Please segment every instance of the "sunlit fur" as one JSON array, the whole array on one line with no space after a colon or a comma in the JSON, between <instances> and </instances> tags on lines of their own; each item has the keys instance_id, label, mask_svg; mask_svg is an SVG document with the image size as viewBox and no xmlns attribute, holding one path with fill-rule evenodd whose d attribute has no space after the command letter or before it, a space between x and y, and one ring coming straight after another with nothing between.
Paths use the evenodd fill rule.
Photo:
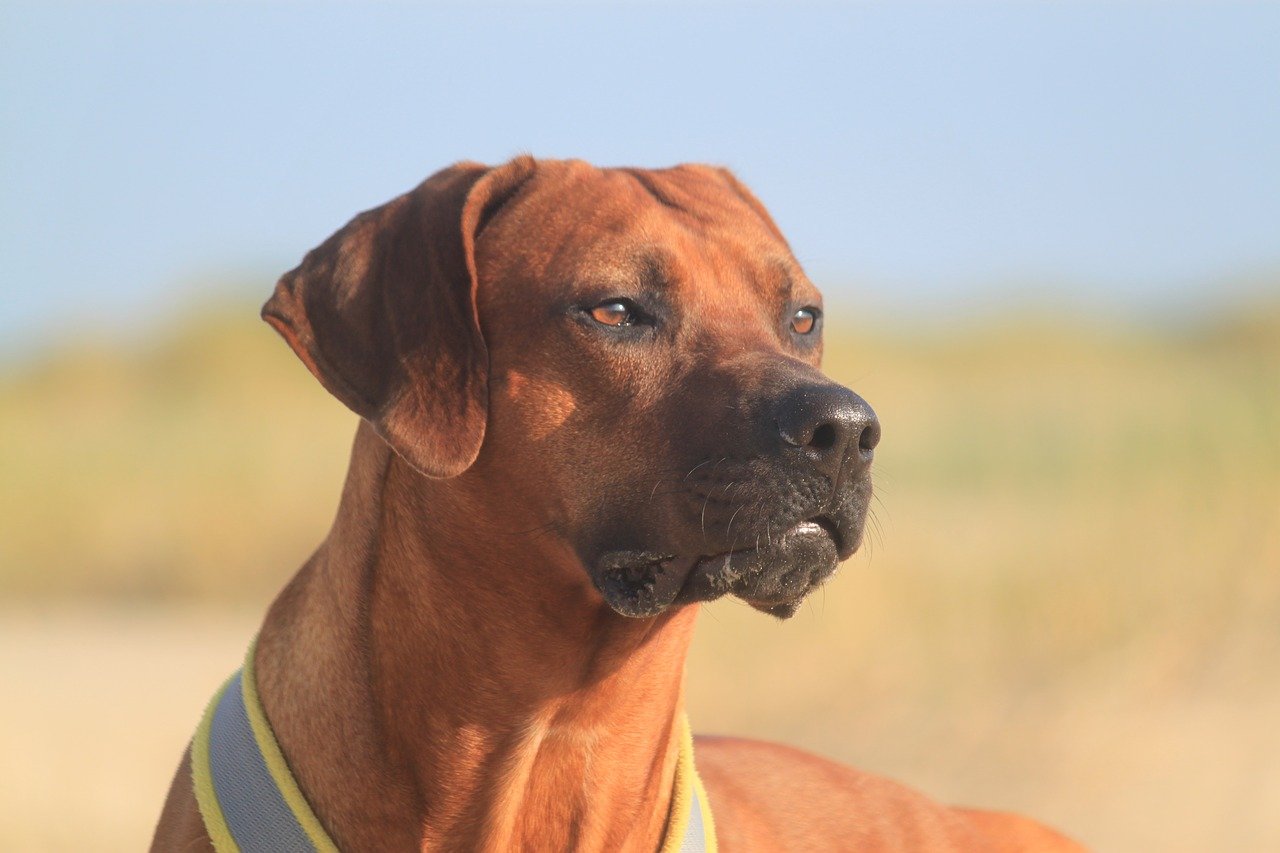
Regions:
<instances>
[{"instance_id":1,"label":"sunlit fur","mask_svg":"<svg viewBox=\"0 0 1280 853\"><path fill-rule=\"evenodd\" d=\"M264 313L322 383L363 417L332 531L270 607L259 636L256 661L263 704L300 786L331 835L345 850L657 850L669 811L686 656L700 605L674 605L642 619L621 615L604 600L584 558L624 543L700 554L746 535L766 537L812 508L803 502L831 484L787 480L760 450L734 459L734 429L747 447L770 383L803 375L817 382L820 344L785 339L792 299L821 304L762 205L727 172L705 166L639 173L522 158L496 170L461 163L337 233L283 280ZM894 783L777 745L701 738L696 749L724 850L1066 850L1070 842L1023 819L951 809ZM602 341L570 313L589 290L602 300L638 283L637 272L662 274L670 317L661 346ZM162 815L153 850L209 850L183 760ZM859 536L869 487L854 485L845 552ZM726 461L703 478L683 476L707 457Z\"/></svg>"}]
</instances>

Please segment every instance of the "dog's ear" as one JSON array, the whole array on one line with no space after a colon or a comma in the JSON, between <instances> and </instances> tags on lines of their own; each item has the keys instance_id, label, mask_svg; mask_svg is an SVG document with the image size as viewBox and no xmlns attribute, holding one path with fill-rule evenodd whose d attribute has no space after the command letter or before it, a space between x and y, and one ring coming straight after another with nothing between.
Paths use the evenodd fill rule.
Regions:
<instances>
[{"instance_id":1,"label":"dog's ear","mask_svg":"<svg viewBox=\"0 0 1280 853\"><path fill-rule=\"evenodd\" d=\"M410 192L358 216L305 257L300 265L282 277L261 312L329 392L369 422L394 450L424 475L439 478L456 476L472 465L482 446L488 410L488 355L477 311L474 242L485 222L533 174L534 162L526 156L494 170L475 163L461 163L437 173Z\"/></svg>"}]
</instances>

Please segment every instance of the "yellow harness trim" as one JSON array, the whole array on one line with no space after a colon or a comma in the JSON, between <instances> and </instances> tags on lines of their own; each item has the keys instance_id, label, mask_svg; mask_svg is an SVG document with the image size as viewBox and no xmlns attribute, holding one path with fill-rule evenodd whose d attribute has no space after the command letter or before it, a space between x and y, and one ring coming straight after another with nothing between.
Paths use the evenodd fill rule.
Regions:
<instances>
[{"instance_id":1,"label":"yellow harness trim","mask_svg":"<svg viewBox=\"0 0 1280 853\"><path fill-rule=\"evenodd\" d=\"M265 762L272 777L293 814L317 850L323 853L338 853L338 849L329 836L307 802L290 770L267 719L257 692L254 660L256 640L249 650L243 672L244 701L254 735Z\"/></svg>"},{"instance_id":2,"label":"yellow harness trim","mask_svg":"<svg viewBox=\"0 0 1280 853\"><path fill-rule=\"evenodd\" d=\"M255 738L270 773L295 818L317 850L323 853L339 853L337 846L331 840L306 800L290 770L267 719L257 691L254 659L256 644L256 638L248 652L243 672L244 700L246 709Z\"/></svg>"},{"instance_id":3,"label":"yellow harness trim","mask_svg":"<svg viewBox=\"0 0 1280 853\"><path fill-rule=\"evenodd\" d=\"M330 838L299 788L275 737L262 705L256 686L255 660L256 638L248 650L240 679L245 709L256 745L271 778L288 808L314 848L321 853L339 853L338 848ZM242 853L235 840L218 799L212 774L209 754L214 713L225 691L237 679L234 675L216 694L208 705L192 744L192 775L198 807L216 853Z\"/></svg>"},{"instance_id":4,"label":"yellow harness trim","mask_svg":"<svg viewBox=\"0 0 1280 853\"><path fill-rule=\"evenodd\" d=\"M706 853L718 853L713 816L703 783L697 772L694 760L694 747L692 731L686 715L682 714L680 720L679 747L673 792L672 807L669 824L659 853L678 853L682 850L691 815L695 791L701 808L703 837Z\"/></svg>"},{"instance_id":5,"label":"yellow harness trim","mask_svg":"<svg viewBox=\"0 0 1280 853\"><path fill-rule=\"evenodd\" d=\"M204 825L217 853L241 853L232 835L218 801L211 774L209 753L210 733L214 714L226 689L236 677L232 676L214 695L207 706L191 746L191 766L195 796Z\"/></svg>"},{"instance_id":6,"label":"yellow harness trim","mask_svg":"<svg viewBox=\"0 0 1280 853\"><path fill-rule=\"evenodd\" d=\"M715 828L715 823L709 799L706 792L705 787L692 762L692 736L690 732L690 764L693 782L701 807L701 812L703 823L704 842L706 847L706 853L718 853L718 846Z\"/></svg>"},{"instance_id":7,"label":"yellow harness trim","mask_svg":"<svg viewBox=\"0 0 1280 853\"><path fill-rule=\"evenodd\" d=\"M275 737L257 692L254 664L256 640L248 651L240 680L245 709L255 742L272 779L293 816L317 851L338 853L338 849L330 838L299 788ZM695 767L693 738L687 717L682 714L679 721L679 741L670 818L659 853L681 853L689 827L696 795L701 819L705 853L717 853L715 829L705 789ZM233 675L215 694L208 704L191 745L191 763L194 791L201 816L216 853L241 853L219 802L211 770L210 747L214 714L226 690L237 678Z\"/></svg>"}]
</instances>

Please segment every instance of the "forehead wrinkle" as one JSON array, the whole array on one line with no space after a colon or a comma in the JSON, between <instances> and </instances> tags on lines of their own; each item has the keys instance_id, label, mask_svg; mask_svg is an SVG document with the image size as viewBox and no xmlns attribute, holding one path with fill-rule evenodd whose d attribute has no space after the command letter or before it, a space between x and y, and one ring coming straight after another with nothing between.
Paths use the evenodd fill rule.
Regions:
<instances>
[{"instance_id":1,"label":"forehead wrinkle","mask_svg":"<svg viewBox=\"0 0 1280 853\"><path fill-rule=\"evenodd\" d=\"M651 172L639 169L626 168L619 170L628 175L652 198L664 207L686 214L696 215L688 206L676 198L671 192L660 186L657 177Z\"/></svg>"},{"instance_id":2,"label":"forehead wrinkle","mask_svg":"<svg viewBox=\"0 0 1280 853\"><path fill-rule=\"evenodd\" d=\"M821 294L808 278L793 257L775 257L766 262L768 281L773 285L776 296L784 306L788 306L801 298L821 302Z\"/></svg>"},{"instance_id":3,"label":"forehead wrinkle","mask_svg":"<svg viewBox=\"0 0 1280 853\"><path fill-rule=\"evenodd\" d=\"M655 246L649 246L637 253L634 262L638 271L641 286L657 290L671 290L677 282L678 275L675 268L674 258L669 251Z\"/></svg>"},{"instance_id":4,"label":"forehead wrinkle","mask_svg":"<svg viewBox=\"0 0 1280 853\"><path fill-rule=\"evenodd\" d=\"M708 254L716 276L725 280L732 279L742 283L761 300L765 311L771 312L780 306L785 309L796 296L806 279L790 259L761 249L748 241L725 239L709 245L712 249Z\"/></svg>"},{"instance_id":5,"label":"forehead wrinkle","mask_svg":"<svg viewBox=\"0 0 1280 853\"><path fill-rule=\"evenodd\" d=\"M673 256L669 251L657 246L647 245L634 248L608 249L595 253L591 259L579 269L578 276L589 281L608 282L645 291L663 292L673 289L679 280Z\"/></svg>"},{"instance_id":6,"label":"forehead wrinkle","mask_svg":"<svg viewBox=\"0 0 1280 853\"><path fill-rule=\"evenodd\" d=\"M778 301L784 308L790 305L794 295L795 289L794 281L789 270L786 265L779 262L770 264L775 294Z\"/></svg>"}]
</instances>

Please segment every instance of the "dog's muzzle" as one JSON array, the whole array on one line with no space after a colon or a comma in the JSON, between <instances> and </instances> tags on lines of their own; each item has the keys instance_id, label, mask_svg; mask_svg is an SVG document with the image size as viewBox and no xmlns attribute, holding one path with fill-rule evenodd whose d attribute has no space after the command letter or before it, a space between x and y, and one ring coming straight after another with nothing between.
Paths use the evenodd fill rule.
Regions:
<instances>
[{"instance_id":1,"label":"dog's muzzle","mask_svg":"<svg viewBox=\"0 0 1280 853\"><path fill-rule=\"evenodd\" d=\"M773 452L743 460L706 460L692 467L673 495L684 502L677 526L686 529L682 542L666 551L624 550L608 551L597 560L593 576L606 601L621 614L638 617L655 615L669 606L735 595L760 610L785 618L793 614L805 596L833 574L837 566L860 546L871 493L870 465L881 431L874 413L860 397L842 386L827 383L793 388L772 407Z\"/></svg>"}]
</instances>

